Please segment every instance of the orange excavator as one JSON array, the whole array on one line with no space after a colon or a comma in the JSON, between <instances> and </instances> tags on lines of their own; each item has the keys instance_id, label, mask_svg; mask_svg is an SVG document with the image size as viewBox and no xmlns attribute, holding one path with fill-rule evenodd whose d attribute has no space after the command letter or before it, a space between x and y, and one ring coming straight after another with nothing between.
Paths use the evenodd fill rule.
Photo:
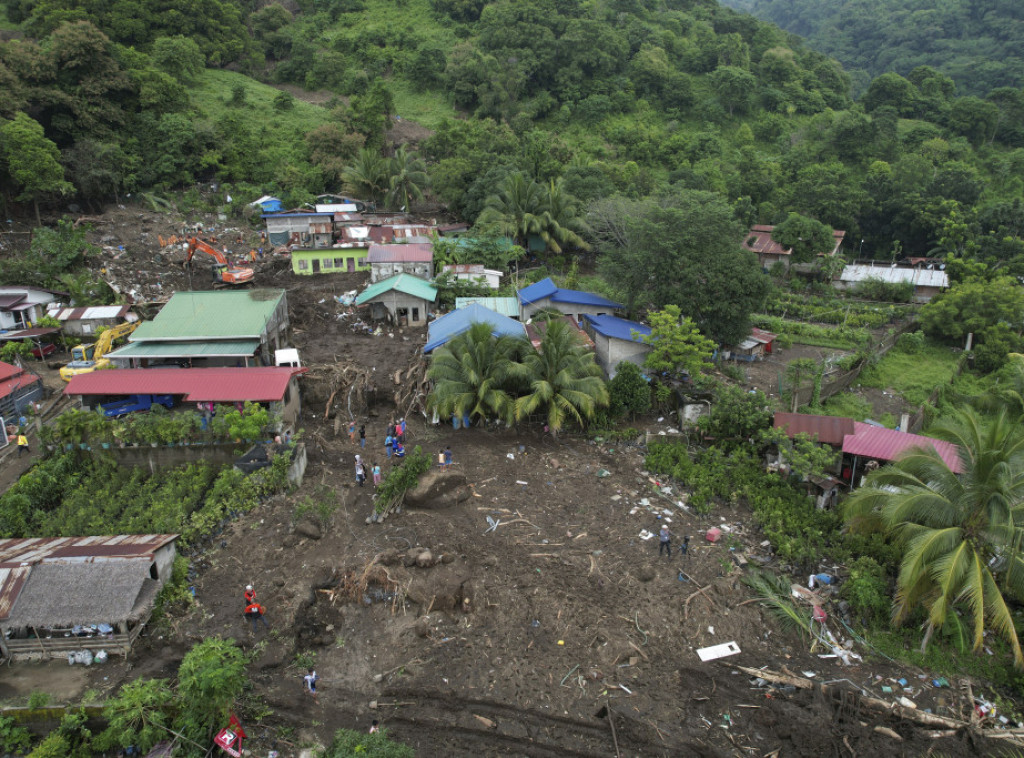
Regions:
<instances>
[{"instance_id":1,"label":"orange excavator","mask_svg":"<svg viewBox=\"0 0 1024 758\"><path fill-rule=\"evenodd\" d=\"M250 284L254 276L254 270L250 268L232 268L225 255L209 244L197 238L188 238L187 247L187 254L184 265L189 266L196 252L200 251L213 257L217 261L211 266L214 284L236 286Z\"/></svg>"}]
</instances>

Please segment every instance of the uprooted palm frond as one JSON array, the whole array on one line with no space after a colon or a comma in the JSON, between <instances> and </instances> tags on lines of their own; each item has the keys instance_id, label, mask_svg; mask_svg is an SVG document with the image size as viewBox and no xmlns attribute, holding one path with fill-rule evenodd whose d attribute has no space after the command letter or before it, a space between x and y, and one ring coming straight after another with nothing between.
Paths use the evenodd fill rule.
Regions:
<instances>
[{"instance_id":1,"label":"uprooted palm frond","mask_svg":"<svg viewBox=\"0 0 1024 758\"><path fill-rule=\"evenodd\" d=\"M791 601L791 587L789 582L783 577L773 573L756 570L749 571L742 581L750 587L760 599L762 604L779 622L783 629L796 632L802 637L810 638L812 636L810 618L802 613Z\"/></svg>"}]
</instances>

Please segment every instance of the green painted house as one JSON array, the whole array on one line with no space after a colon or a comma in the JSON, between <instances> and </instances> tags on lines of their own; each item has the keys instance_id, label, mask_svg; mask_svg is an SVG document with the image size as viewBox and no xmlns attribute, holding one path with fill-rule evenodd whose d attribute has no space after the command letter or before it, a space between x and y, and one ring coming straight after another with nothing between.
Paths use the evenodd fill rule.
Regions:
<instances>
[{"instance_id":1,"label":"green painted house","mask_svg":"<svg viewBox=\"0 0 1024 758\"><path fill-rule=\"evenodd\" d=\"M305 275L340 273L351 273L369 271L370 267L367 261L367 248L356 248L295 250L291 253L292 269L294 274Z\"/></svg>"}]
</instances>

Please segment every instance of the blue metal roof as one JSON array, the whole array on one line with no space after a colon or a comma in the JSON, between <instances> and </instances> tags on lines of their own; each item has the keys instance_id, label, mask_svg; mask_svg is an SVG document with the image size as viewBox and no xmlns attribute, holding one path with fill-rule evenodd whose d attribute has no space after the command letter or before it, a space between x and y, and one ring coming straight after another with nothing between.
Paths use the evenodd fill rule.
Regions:
<instances>
[{"instance_id":1,"label":"blue metal roof","mask_svg":"<svg viewBox=\"0 0 1024 758\"><path fill-rule=\"evenodd\" d=\"M648 336L653 332L650 327L640 323L608 315L601 315L597 316L584 314L584 318L591 324L595 332L605 337L640 343L643 343L639 335ZM634 331L638 333L636 336L632 335Z\"/></svg>"},{"instance_id":2,"label":"blue metal roof","mask_svg":"<svg viewBox=\"0 0 1024 758\"><path fill-rule=\"evenodd\" d=\"M538 282L522 289L517 292L521 304L528 305L549 298L554 302L558 302L621 309L623 306L597 294L574 290L557 288L551 278L546 278Z\"/></svg>"},{"instance_id":3,"label":"blue metal roof","mask_svg":"<svg viewBox=\"0 0 1024 758\"><path fill-rule=\"evenodd\" d=\"M491 334L495 336L504 336L521 337L525 335L525 328L523 324L493 311L477 303L454 311L430 323L428 329L428 338L423 353L428 353L443 345L456 336L469 330L474 323L486 323L492 326Z\"/></svg>"}]
</instances>

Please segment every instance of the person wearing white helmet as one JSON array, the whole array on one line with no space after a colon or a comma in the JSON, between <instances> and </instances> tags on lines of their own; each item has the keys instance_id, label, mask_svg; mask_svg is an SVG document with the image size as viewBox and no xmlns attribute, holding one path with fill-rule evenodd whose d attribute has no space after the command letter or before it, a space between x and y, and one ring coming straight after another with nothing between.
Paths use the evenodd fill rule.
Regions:
<instances>
[{"instance_id":1,"label":"person wearing white helmet","mask_svg":"<svg viewBox=\"0 0 1024 758\"><path fill-rule=\"evenodd\" d=\"M245 593L244 595L247 605L254 603L256 599L256 593L252 584L248 584L245 589Z\"/></svg>"}]
</instances>

